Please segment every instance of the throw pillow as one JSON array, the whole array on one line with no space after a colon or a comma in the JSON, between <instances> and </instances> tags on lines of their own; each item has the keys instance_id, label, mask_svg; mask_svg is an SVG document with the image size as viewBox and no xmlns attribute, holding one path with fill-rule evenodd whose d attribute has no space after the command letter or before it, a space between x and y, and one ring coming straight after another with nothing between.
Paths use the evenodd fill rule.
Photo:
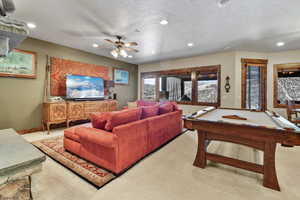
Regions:
<instances>
[{"instance_id":1,"label":"throw pillow","mask_svg":"<svg viewBox=\"0 0 300 200\"><path fill-rule=\"evenodd\" d=\"M173 111L178 111L179 109L179 108L176 102L170 102L173 106Z\"/></svg>"},{"instance_id":2,"label":"throw pillow","mask_svg":"<svg viewBox=\"0 0 300 200\"><path fill-rule=\"evenodd\" d=\"M135 109L131 109L119 111L111 112L108 115L107 122L105 126L105 130L110 131L112 131L114 127L124 124L129 123L135 121L141 120L142 108L137 108Z\"/></svg>"},{"instance_id":3,"label":"throw pillow","mask_svg":"<svg viewBox=\"0 0 300 200\"><path fill-rule=\"evenodd\" d=\"M108 117L107 113L101 113L97 112L99 113L91 113L90 116L91 121L93 128L101 129L104 130L105 128L105 126L107 122L107 115Z\"/></svg>"},{"instance_id":4,"label":"throw pillow","mask_svg":"<svg viewBox=\"0 0 300 200\"><path fill-rule=\"evenodd\" d=\"M173 103L172 105L169 101L168 103L161 104L159 107L159 114L163 114L168 113L173 111Z\"/></svg>"},{"instance_id":5,"label":"throw pillow","mask_svg":"<svg viewBox=\"0 0 300 200\"><path fill-rule=\"evenodd\" d=\"M180 110L176 102L172 101L162 101L164 102L160 102L160 105L164 104L168 104L168 103L173 105L173 110L171 111L176 111Z\"/></svg>"},{"instance_id":6,"label":"throw pillow","mask_svg":"<svg viewBox=\"0 0 300 200\"><path fill-rule=\"evenodd\" d=\"M146 118L158 115L159 111L159 105L155 105L153 106L145 106L141 107L142 109L142 115L141 119L146 119Z\"/></svg>"}]
</instances>

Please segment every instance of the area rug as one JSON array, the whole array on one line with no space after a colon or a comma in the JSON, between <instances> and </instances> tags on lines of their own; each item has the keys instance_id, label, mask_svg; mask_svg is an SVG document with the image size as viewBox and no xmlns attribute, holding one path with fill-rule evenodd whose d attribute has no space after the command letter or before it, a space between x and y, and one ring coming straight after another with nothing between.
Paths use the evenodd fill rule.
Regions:
<instances>
[{"instance_id":1,"label":"area rug","mask_svg":"<svg viewBox=\"0 0 300 200\"><path fill-rule=\"evenodd\" d=\"M32 142L32 144L38 148L50 157L57 161L61 164L80 176L88 181L97 187L101 187L112 180L116 177L111 173L103 169L98 166L91 163L65 150L63 146L63 135L58 137Z\"/></svg>"}]
</instances>

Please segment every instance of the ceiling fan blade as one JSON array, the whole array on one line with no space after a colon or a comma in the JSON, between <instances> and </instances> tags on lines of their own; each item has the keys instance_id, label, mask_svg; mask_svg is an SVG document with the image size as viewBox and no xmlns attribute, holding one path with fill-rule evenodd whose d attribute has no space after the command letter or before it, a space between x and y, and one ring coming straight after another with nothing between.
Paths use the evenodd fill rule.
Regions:
<instances>
[{"instance_id":1,"label":"ceiling fan blade","mask_svg":"<svg viewBox=\"0 0 300 200\"><path fill-rule=\"evenodd\" d=\"M111 41L113 40L107 39L103 39L106 41L110 43L115 44L115 42Z\"/></svg>"},{"instance_id":2,"label":"ceiling fan blade","mask_svg":"<svg viewBox=\"0 0 300 200\"><path fill-rule=\"evenodd\" d=\"M123 49L127 51L132 51L138 53L136 52L140 52L138 50L130 47L124 47Z\"/></svg>"},{"instance_id":3,"label":"ceiling fan blade","mask_svg":"<svg viewBox=\"0 0 300 200\"><path fill-rule=\"evenodd\" d=\"M138 46L138 43L134 42L129 42L125 43L126 48L127 47L134 46Z\"/></svg>"}]
</instances>

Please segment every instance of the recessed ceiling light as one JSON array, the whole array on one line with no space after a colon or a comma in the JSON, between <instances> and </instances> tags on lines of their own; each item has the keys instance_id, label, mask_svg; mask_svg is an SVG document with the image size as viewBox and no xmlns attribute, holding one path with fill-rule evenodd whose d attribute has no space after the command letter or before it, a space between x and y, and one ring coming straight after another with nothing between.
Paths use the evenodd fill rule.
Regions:
<instances>
[{"instance_id":1,"label":"recessed ceiling light","mask_svg":"<svg viewBox=\"0 0 300 200\"><path fill-rule=\"evenodd\" d=\"M217 0L217 3L218 7L222 8L226 6L230 1L231 0Z\"/></svg>"},{"instance_id":2,"label":"recessed ceiling light","mask_svg":"<svg viewBox=\"0 0 300 200\"><path fill-rule=\"evenodd\" d=\"M36 24L29 22L27 24L28 28L32 29L36 28Z\"/></svg>"},{"instance_id":3,"label":"recessed ceiling light","mask_svg":"<svg viewBox=\"0 0 300 200\"><path fill-rule=\"evenodd\" d=\"M164 19L165 20L161 20L160 23L162 25L167 25L168 23L168 21Z\"/></svg>"},{"instance_id":4,"label":"recessed ceiling light","mask_svg":"<svg viewBox=\"0 0 300 200\"><path fill-rule=\"evenodd\" d=\"M190 47L194 46L194 44L190 42L191 43L189 43L186 45Z\"/></svg>"},{"instance_id":5,"label":"recessed ceiling light","mask_svg":"<svg viewBox=\"0 0 300 200\"><path fill-rule=\"evenodd\" d=\"M155 51L154 50L150 53L155 54Z\"/></svg>"},{"instance_id":6,"label":"recessed ceiling light","mask_svg":"<svg viewBox=\"0 0 300 200\"><path fill-rule=\"evenodd\" d=\"M99 45L95 43L92 45L94 48L98 48L99 46Z\"/></svg>"},{"instance_id":7,"label":"recessed ceiling light","mask_svg":"<svg viewBox=\"0 0 300 200\"><path fill-rule=\"evenodd\" d=\"M279 47L284 46L286 44L283 42L277 42L276 46L277 45Z\"/></svg>"},{"instance_id":8,"label":"recessed ceiling light","mask_svg":"<svg viewBox=\"0 0 300 200\"><path fill-rule=\"evenodd\" d=\"M133 56L132 55L128 55L128 58L133 58Z\"/></svg>"}]
</instances>

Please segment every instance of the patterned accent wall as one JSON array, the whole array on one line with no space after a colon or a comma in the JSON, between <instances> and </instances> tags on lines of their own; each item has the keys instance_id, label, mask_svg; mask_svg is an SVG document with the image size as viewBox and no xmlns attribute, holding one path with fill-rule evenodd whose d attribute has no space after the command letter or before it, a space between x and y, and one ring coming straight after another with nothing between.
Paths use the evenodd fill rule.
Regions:
<instances>
[{"instance_id":1,"label":"patterned accent wall","mask_svg":"<svg viewBox=\"0 0 300 200\"><path fill-rule=\"evenodd\" d=\"M66 96L66 74L81 75L88 76L99 77L103 78L105 80L109 80L109 71L108 67L98 66L94 64L88 64L75 61L67 60L59 58L51 57L51 76L50 74L51 79L50 86L51 92L51 96Z\"/></svg>"}]
</instances>

